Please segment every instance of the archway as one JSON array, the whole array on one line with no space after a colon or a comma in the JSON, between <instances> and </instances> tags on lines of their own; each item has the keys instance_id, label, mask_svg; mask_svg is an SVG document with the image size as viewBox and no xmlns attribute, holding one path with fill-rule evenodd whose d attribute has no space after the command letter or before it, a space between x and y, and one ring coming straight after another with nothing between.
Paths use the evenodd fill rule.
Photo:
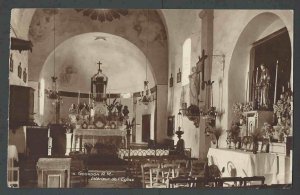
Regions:
<instances>
[{"instance_id":1,"label":"archway","mask_svg":"<svg viewBox=\"0 0 300 195\"><path fill-rule=\"evenodd\" d=\"M281 18L277 15L273 13L269 12L264 12L254 17L250 21L245 27L240 35L236 44L234 48L230 62L228 73L228 99L227 110L226 108L228 114L227 121L228 126L230 126L232 120L233 114L232 105L233 107L234 102L245 102L246 98L246 90L248 73L249 69L250 59L250 51L254 42L282 28L286 27L286 25Z\"/></svg>"}]
</instances>

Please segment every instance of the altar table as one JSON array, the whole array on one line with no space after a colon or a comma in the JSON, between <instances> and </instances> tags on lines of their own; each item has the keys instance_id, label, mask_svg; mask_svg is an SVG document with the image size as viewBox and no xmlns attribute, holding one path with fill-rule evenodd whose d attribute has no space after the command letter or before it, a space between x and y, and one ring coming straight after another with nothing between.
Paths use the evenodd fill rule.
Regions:
<instances>
[{"instance_id":1,"label":"altar table","mask_svg":"<svg viewBox=\"0 0 300 195\"><path fill-rule=\"evenodd\" d=\"M269 184L276 183L277 167L277 158L276 154L266 153L262 153L258 152L257 154L253 154L252 152L248 152L240 150L210 148L207 155L208 159L208 164L211 165L213 164L218 166L220 170L224 169L224 172L222 174L223 177L228 177L232 176L230 171L235 168L236 170L236 176L239 177L266 176L265 184Z\"/></svg>"},{"instance_id":2,"label":"altar table","mask_svg":"<svg viewBox=\"0 0 300 195\"><path fill-rule=\"evenodd\" d=\"M126 144L126 132L125 130L115 129L75 129L73 132L72 151L79 150L77 149L82 150L84 145L84 143L90 143L94 146L96 143L109 144L113 144L117 146L118 147L120 147Z\"/></svg>"}]
</instances>

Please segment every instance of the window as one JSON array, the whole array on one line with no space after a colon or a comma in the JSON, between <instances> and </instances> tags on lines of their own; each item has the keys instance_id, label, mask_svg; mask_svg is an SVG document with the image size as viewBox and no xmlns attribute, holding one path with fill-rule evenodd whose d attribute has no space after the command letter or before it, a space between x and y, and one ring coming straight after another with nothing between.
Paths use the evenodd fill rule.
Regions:
<instances>
[{"instance_id":1,"label":"window","mask_svg":"<svg viewBox=\"0 0 300 195\"><path fill-rule=\"evenodd\" d=\"M188 84L189 82L189 78L191 66L191 38L187 38L189 39L186 39L183 45L183 49L182 68L182 84L183 86Z\"/></svg>"},{"instance_id":2,"label":"window","mask_svg":"<svg viewBox=\"0 0 300 195\"><path fill-rule=\"evenodd\" d=\"M39 98L39 111L40 115L43 115L44 113L44 97L45 87L45 83L44 79L41 79L40 84L40 89L39 94L40 92L39 96L40 100Z\"/></svg>"}]
</instances>

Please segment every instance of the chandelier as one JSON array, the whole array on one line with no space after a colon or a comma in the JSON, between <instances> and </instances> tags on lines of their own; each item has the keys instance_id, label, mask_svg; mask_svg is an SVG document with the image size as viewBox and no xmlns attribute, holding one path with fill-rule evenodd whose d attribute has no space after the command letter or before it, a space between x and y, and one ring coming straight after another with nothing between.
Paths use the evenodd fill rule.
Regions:
<instances>
[{"instance_id":1,"label":"chandelier","mask_svg":"<svg viewBox=\"0 0 300 195\"><path fill-rule=\"evenodd\" d=\"M145 74L146 72L145 78L146 78L144 82L144 91L142 91L140 95L141 95L141 97L139 101L145 105L148 105L152 100L151 95L151 91L149 89L149 85L148 87L149 82L147 78L147 72L148 62L147 58L148 54L148 34L147 32L146 39L146 48L145 65L146 65L145 70ZM149 26L149 10L147 10L147 26Z\"/></svg>"},{"instance_id":2,"label":"chandelier","mask_svg":"<svg viewBox=\"0 0 300 195\"><path fill-rule=\"evenodd\" d=\"M55 54L55 13L53 13L54 21L53 19L54 23L54 44L53 42L54 46L53 55L54 56L53 63L53 76L51 77L52 85L52 89L50 90L48 90L47 97L50 99L56 100L56 102L60 102L61 98L57 89L57 84L56 82L58 77L56 77L56 71L55 56L56 52Z\"/></svg>"},{"instance_id":3,"label":"chandelier","mask_svg":"<svg viewBox=\"0 0 300 195\"><path fill-rule=\"evenodd\" d=\"M89 9L75 9L77 12L81 12L83 15L84 16L90 17L93 20L97 20L101 22L109 21L110 22L114 20L115 19L120 19L122 15L123 16L129 15L128 14L128 10L124 9L93 9L87 8Z\"/></svg>"}]
</instances>

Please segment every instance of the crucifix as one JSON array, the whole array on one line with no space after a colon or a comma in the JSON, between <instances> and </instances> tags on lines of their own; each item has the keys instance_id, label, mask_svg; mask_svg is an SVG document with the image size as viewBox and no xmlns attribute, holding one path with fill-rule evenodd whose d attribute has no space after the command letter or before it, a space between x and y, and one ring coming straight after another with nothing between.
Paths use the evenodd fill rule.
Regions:
<instances>
[{"instance_id":1,"label":"crucifix","mask_svg":"<svg viewBox=\"0 0 300 195\"><path fill-rule=\"evenodd\" d=\"M205 68L204 70L205 61L208 56L208 55L205 54L205 50L203 48L202 52L202 56L200 58L200 56L198 57L199 61L198 60L197 65L199 68L199 72L202 72L201 89L203 90L205 89L204 74ZM200 73L199 76L200 77ZM200 80L200 78L198 79Z\"/></svg>"},{"instance_id":2,"label":"crucifix","mask_svg":"<svg viewBox=\"0 0 300 195\"><path fill-rule=\"evenodd\" d=\"M99 66L98 72L102 72L101 68L100 67L102 63L100 61L97 63Z\"/></svg>"}]
</instances>

